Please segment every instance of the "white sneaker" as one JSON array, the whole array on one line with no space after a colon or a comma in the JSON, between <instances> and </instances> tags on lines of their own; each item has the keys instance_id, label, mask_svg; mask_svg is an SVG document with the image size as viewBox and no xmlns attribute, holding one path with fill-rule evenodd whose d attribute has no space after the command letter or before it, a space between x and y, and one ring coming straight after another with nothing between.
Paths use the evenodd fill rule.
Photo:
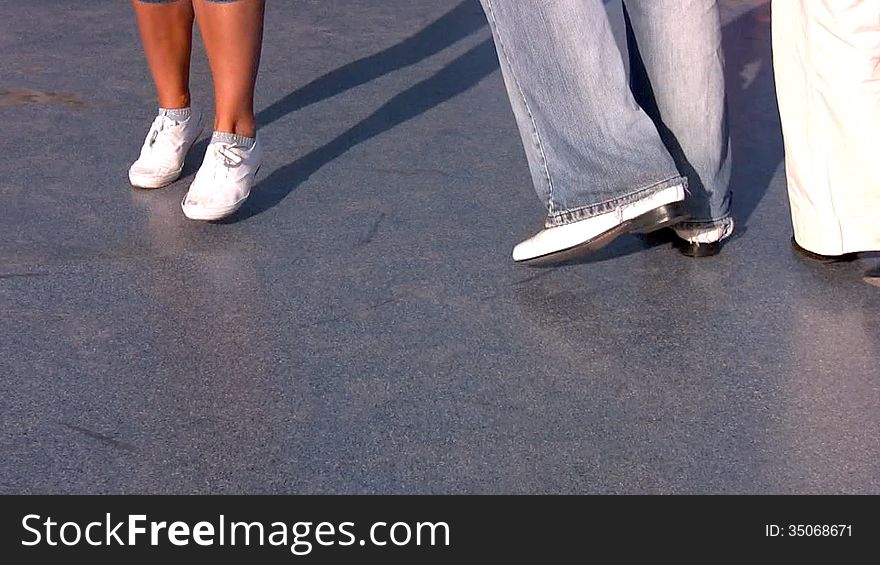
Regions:
<instances>
[{"instance_id":1,"label":"white sneaker","mask_svg":"<svg viewBox=\"0 0 880 565\"><path fill-rule=\"evenodd\" d=\"M202 113L192 108L190 116L186 121L177 121L161 114L156 117L148 133L138 159L133 163L129 170L129 178L132 185L139 188L160 188L168 185L177 180L181 175L185 158L189 150L202 131Z\"/></svg>"},{"instance_id":2,"label":"white sneaker","mask_svg":"<svg viewBox=\"0 0 880 565\"><path fill-rule=\"evenodd\" d=\"M626 233L635 232L647 233L676 223L686 218L677 204L685 199L684 186L678 185L661 190L648 197L625 205L610 212L560 226L546 228L535 235L517 245L513 251L513 261L535 264L544 264L567 260L577 256L597 250L611 242L615 238Z\"/></svg>"},{"instance_id":3,"label":"white sneaker","mask_svg":"<svg viewBox=\"0 0 880 565\"><path fill-rule=\"evenodd\" d=\"M186 217L195 220L213 221L229 216L239 209L248 197L255 182L255 178L262 162L262 148L258 139L252 148L246 149L228 142L216 141L209 144L203 163L182 202L182 208Z\"/></svg>"}]
</instances>

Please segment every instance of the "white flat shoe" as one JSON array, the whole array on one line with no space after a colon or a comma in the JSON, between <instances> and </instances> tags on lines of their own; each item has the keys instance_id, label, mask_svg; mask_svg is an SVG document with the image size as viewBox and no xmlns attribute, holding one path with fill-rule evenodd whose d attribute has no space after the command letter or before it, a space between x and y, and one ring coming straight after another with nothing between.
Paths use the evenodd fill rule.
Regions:
<instances>
[{"instance_id":1,"label":"white flat shoe","mask_svg":"<svg viewBox=\"0 0 880 565\"><path fill-rule=\"evenodd\" d=\"M679 185L664 189L646 198L624 205L613 211L564 225L544 229L532 237L518 244L513 251L513 261L532 265L544 265L568 260L597 250L609 243L618 236L629 233L647 233L668 227L687 218L680 205L685 197L684 187Z\"/></svg>"},{"instance_id":2,"label":"white flat shoe","mask_svg":"<svg viewBox=\"0 0 880 565\"><path fill-rule=\"evenodd\" d=\"M210 143L202 165L181 204L183 212L187 218L204 221L215 221L231 215L241 207L248 197L255 183L255 178L262 162L262 148L258 139L253 147L249 149L226 142L220 141Z\"/></svg>"},{"instance_id":3,"label":"white flat shoe","mask_svg":"<svg viewBox=\"0 0 880 565\"><path fill-rule=\"evenodd\" d=\"M193 108L189 118L184 121L177 121L163 114L158 115L153 122L142 147L139 157L129 168L129 179L132 186L139 188L161 188L175 182L181 175L186 155L202 131L202 113Z\"/></svg>"}]
</instances>

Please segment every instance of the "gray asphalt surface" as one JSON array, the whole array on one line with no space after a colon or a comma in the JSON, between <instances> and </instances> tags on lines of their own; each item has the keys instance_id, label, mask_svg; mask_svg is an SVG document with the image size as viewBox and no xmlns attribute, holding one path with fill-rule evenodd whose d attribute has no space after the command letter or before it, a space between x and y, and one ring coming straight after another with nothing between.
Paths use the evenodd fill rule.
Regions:
<instances>
[{"instance_id":1,"label":"gray asphalt surface","mask_svg":"<svg viewBox=\"0 0 880 565\"><path fill-rule=\"evenodd\" d=\"M156 109L129 4L110 0L0 2L0 421L0 493L880 493L880 291L860 280L877 258L830 266L807 263L792 252L778 116L774 96L766 2L727 0L724 10L739 235L715 259L687 260L660 238L623 238L593 258L557 269L531 269L511 263L511 246L540 228L542 219L480 8L474 0L310 0L270 3L257 103L266 158L255 194L238 216L225 223L187 222L178 205L202 157L194 150L183 179L161 192L130 189L126 176ZM193 64L193 98L210 110L212 85L201 49Z\"/></svg>"}]
</instances>

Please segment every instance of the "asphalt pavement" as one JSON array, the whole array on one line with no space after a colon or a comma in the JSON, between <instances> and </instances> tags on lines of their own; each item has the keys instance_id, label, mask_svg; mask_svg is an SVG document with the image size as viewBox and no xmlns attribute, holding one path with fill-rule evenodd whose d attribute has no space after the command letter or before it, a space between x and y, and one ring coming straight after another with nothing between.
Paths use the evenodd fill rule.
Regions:
<instances>
[{"instance_id":1,"label":"asphalt pavement","mask_svg":"<svg viewBox=\"0 0 880 565\"><path fill-rule=\"evenodd\" d=\"M252 200L231 220L210 225L185 220L179 203L202 157L198 149L190 155L184 178L163 191L134 190L125 177L155 112L154 95L128 2L0 1L0 363L0 493L671 493L880 493L880 292L860 277L878 265L876 256L834 265L812 264L793 253L779 121L773 85L768 4L761 1L723 1L738 233L717 258L683 258L664 238L625 237L592 258L558 268L536 269L512 264L510 249L542 226L543 210L535 196L483 13L475 0L270 0L257 104L266 158ZM193 63L193 99L211 111L211 81L200 46Z\"/></svg>"}]
</instances>

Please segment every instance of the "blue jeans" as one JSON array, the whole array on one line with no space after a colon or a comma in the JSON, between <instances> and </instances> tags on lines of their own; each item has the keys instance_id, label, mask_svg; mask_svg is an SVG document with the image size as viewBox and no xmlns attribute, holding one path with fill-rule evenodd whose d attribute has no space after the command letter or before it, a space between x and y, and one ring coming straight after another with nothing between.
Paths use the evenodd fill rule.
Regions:
<instances>
[{"instance_id":1,"label":"blue jeans","mask_svg":"<svg viewBox=\"0 0 880 565\"><path fill-rule=\"evenodd\" d=\"M723 66L719 13L716 0L624 0L630 36L641 59L640 72L632 76L644 83L634 90L648 96L638 104L602 0L481 0L492 30L505 83L525 149L535 189L547 208L547 228L601 214L670 186L683 183L687 188L688 227L709 227L723 223L730 215L730 151L725 109Z\"/></svg>"}]
</instances>

